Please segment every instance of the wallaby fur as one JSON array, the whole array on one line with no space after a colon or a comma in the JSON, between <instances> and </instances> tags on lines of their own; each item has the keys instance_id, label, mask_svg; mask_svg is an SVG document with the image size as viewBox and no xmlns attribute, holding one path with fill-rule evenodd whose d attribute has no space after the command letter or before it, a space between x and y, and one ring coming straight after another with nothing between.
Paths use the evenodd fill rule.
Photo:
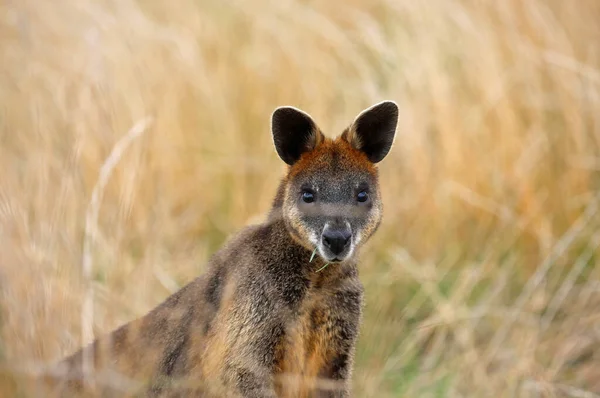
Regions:
<instances>
[{"instance_id":1,"label":"wallaby fur","mask_svg":"<svg viewBox=\"0 0 600 398\"><path fill-rule=\"evenodd\" d=\"M363 111L335 141L325 137L309 115L292 107L277 108L273 114L271 127L276 151L288 166L265 223L244 228L210 259L208 271L171 296L148 314L123 326L63 360L47 380L55 396L248 397L350 397L350 381L363 301L363 288L358 278L357 251L379 226L382 210L376 164L386 156L393 143L399 111L394 102L385 101Z\"/></svg>"}]
</instances>

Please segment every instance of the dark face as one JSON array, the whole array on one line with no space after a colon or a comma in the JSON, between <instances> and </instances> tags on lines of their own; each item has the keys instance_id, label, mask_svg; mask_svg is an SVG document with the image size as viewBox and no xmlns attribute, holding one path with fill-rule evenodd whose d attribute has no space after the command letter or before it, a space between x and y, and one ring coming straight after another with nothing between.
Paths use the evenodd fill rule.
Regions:
<instances>
[{"instance_id":1,"label":"dark face","mask_svg":"<svg viewBox=\"0 0 600 398\"><path fill-rule=\"evenodd\" d=\"M386 101L369 108L361 113L341 136L334 140L325 138L309 115L292 107L277 108L272 117L272 129L275 146L279 155L290 167L286 179L283 207L283 218L291 234L311 251L315 249L326 262L337 262L349 259L355 252L376 230L381 220L382 208L375 165L386 156L392 145L398 118L398 109L395 103Z\"/></svg>"},{"instance_id":2,"label":"dark face","mask_svg":"<svg viewBox=\"0 0 600 398\"><path fill-rule=\"evenodd\" d=\"M381 219L382 208L377 181L376 171L363 154L355 150L347 142L337 141L324 143L312 153L302 159L290 170L283 210L284 219L292 233L310 248L316 248L319 255L327 262L343 261L351 257L359 245L367 240L377 228Z\"/></svg>"}]
</instances>

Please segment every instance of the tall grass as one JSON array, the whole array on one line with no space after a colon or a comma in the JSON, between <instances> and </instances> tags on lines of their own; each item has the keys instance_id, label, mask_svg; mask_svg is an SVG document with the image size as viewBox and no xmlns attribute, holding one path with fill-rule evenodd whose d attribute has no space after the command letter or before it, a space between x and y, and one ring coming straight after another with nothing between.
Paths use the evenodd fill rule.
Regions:
<instances>
[{"instance_id":1,"label":"tall grass","mask_svg":"<svg viewBox=\"0 0 600 398\"><path fill-rule=\"evenodd\" d=\"M270 111L286 103L309 111L329 135L337 134L365 107L383 99L397 100L402 110L394 151L380 166L386 215L382 227L362 254L361 277L366 287L367 304L354 375L356 397L600 397L600 211L600 3L593 0L469 1L465 0L297 1L158 1L112 0L51 1L16 0L0 3L0 362L0 396L16 394L18 376L57 359L100 334L141 315L204 270L206 260L232 232L259 218L268 208L284 166L273 151L269 128ZM102 188L97 220L86 235L86 217L100 173L116 143L137 123L150 117L154 122L122 153ZM82 328L81 316L86 297L94 299L90 329Z\"/></svg>"}]
</instances>

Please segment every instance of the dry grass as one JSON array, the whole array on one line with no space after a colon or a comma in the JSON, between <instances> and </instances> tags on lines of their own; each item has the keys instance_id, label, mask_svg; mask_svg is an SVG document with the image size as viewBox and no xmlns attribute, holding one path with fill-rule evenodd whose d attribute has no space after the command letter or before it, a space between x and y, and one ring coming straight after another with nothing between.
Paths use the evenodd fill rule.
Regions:
<instances>
[{"instance_id":1,"label":"dry grass","mask_svg":"<svg viewBox=\"0 0 600 398\"><path fill-rule=\"evenodd\" d=\"M291 104L309 111L325 131L336 135L361 109L384 98L399 101L402 111L396 147L382 166L385 207L385 222L363 255L362 275L368 299L354 377L356 396L459 397L600 397L600 211L600 3L594 0L469 1L465 0L388 1L163 1L107 0L55 1L11 0L0 3L0 284L1 290L0 395L9 396L16 388L12 375L59 358L97 335L144 313L203 270L206 260L228 236L267 210L283 168L274 151L268 129L270 112L278 105ZM86 216L100 172L114 146L137 122L154 120L119 156L98 198L98 222L88 223L89 258L85 261ZM81 319L86 299L93 297L93 318Z\"/></svg>"}]
</instances>

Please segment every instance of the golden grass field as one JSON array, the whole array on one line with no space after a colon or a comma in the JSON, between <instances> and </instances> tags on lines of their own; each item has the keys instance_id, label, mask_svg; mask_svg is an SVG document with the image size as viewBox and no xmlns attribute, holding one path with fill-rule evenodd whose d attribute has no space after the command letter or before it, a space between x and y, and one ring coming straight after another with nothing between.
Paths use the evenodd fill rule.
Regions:
<instances>
[{"instance_id":1,"label":"golden grass field","mask_svg":"<svg viewBox=\"0 0 600 398\"><path fill-rule=\"evenodd\" d=\"M566 1L368 0L243 1L197 0L162 1L108 0L4 0L0 8L0 397L18 396L20 377L63 357L95 337L145 313L204 270L208 257L234 232L265 215L285 166L274 151L269 128L270 114L277 105L294 105L310 113L328 135L337 135L364 108L383 99L393 99L402 107L395 147L380 167L385 210L381 228L362 253L361 278L365 284L367 301L354 372L354 392L356 397L600 397L600 2L593 0Z\"/></svg>"}]
</instances>

